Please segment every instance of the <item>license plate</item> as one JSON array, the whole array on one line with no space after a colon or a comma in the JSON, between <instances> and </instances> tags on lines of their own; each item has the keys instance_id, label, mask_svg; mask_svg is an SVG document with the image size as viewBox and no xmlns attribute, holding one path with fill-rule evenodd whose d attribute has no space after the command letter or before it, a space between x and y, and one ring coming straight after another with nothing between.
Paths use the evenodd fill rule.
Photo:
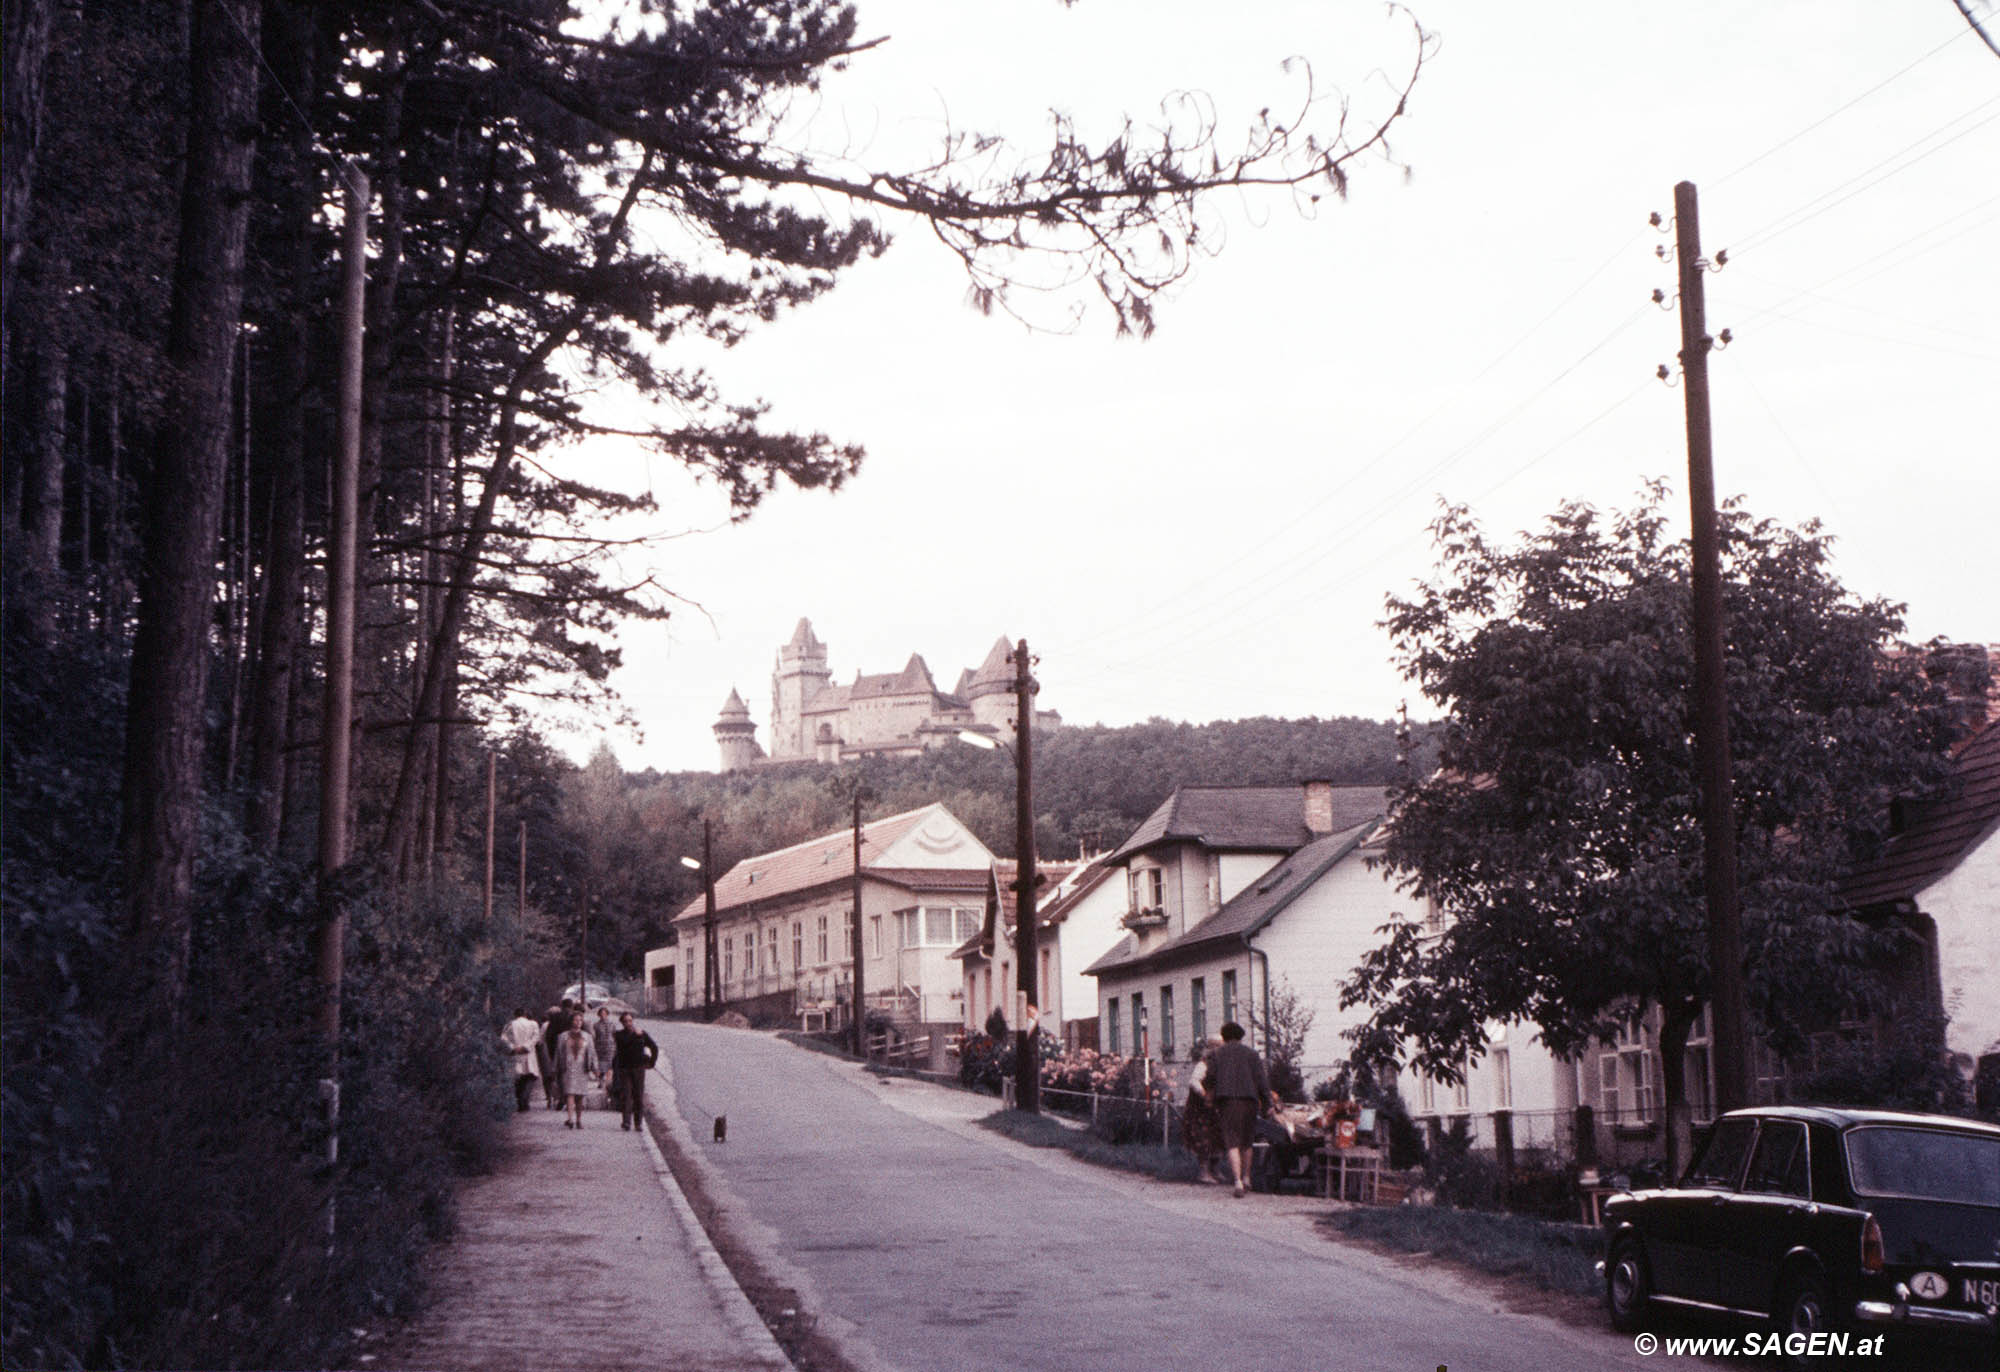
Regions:
<instances>
[{"instance_id":1,"label":"license plate","mask_svg":"<svg viewBox=\"0 0 2000 1372\"><path fill-rule=\"evenodd\" d=\"M1962 1283L1962 1298L1966 1304L1981 1308L1991 1308L2000 1304L2000 1279L1987 1279L1965 1278Z\"/></svg>"}]
</instances>

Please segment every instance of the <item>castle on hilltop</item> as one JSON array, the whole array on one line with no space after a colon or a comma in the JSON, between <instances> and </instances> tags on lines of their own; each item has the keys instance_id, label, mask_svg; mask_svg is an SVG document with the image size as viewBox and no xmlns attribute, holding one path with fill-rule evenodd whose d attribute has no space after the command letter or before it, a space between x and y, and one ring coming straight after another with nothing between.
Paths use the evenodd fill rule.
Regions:
<instances>
[{"instance_id":1,"label":"castle on hilltop","mask_svg":"<svg viewBox=\"0 0 2000 1372\"><path fill-rule=\"evenodd\" d=\"M951 692L940 691L921 655L913 654L900 672L872 675L858 673L851 684L833 683L826 646L815 636L808 619L801 618L790 641L779 648L773 673L769 755L759 746L749 708L733 688L714 726L724 772L770 762L806 760L838 762L866 756L912 755L954 740L964 731L998 738L1014 731L1014 677L1009 639L1001 637L978 668L962 671ZM1047 729L1061 724L1056 711L1036 710L1035 726Z\"/></svg>"}]
</instances>

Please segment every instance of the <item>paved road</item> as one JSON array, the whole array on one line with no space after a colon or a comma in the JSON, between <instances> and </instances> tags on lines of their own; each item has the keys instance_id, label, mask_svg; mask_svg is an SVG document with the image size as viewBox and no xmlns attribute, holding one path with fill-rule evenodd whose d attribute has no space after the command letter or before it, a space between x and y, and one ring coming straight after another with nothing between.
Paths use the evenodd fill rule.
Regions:
<instances>
[{"instance_id":1,"label":"paved road","mask_svg":"<svg viewBox=\"0 0 2000 1372\"><path fill-rule=\"evenodd\" d=\"M774 1276L794 1286L859 1366L917 1372L1211 1367L1555 1372L1672 1366L1666 1358L1641 1359L1624 1338L1503 1309L1490 1294L1464 1289L1447 1276L1325 1240L1312 1232L1308 1214L1324 1203L1253 1196L1110 1174L1053 1152L1019 1147L971 1124L994 1102L926 1085L879 1080L851 1065L754 1032L655 1022L674 1085L672 1100L728 1213ZM727 1115L727 1142L712 1143L712 1119Z\"/></svg>"}]
</instances>

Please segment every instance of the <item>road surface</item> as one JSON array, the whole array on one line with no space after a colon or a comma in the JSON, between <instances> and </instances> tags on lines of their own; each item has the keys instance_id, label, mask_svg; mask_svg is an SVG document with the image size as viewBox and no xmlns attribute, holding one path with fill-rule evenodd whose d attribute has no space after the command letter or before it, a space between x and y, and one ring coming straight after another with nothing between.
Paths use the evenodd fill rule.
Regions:
<instances>
[{"instance_id":1,"label":"road surface","mask_svg":"<svg viewBox=\"0 0 2000 1372\"><path fill-rule=\"evenodd\" d=\"M850 1064L753 1031L653 1022L673 1083L672 1098L731 1226L773 1277L792 1286L857 1367L914 1372L988 1372L992 1369L1436 1369L1464 1372L1571 1372L1700 1365L1635 1354L1632 1343L1603 1326L1573 1329L1541 1315L1518 1313L1445 1273L1326 1240L1312 1230L1309 1214L1326 1203L1156 1182L1092 1167L1060 1153L1019 1146L971 1123L998 1103L920 1083L878 1079ZM712 1142L715 1116L727 1116L727 1141Z\"/></svg>"}]
</instances>

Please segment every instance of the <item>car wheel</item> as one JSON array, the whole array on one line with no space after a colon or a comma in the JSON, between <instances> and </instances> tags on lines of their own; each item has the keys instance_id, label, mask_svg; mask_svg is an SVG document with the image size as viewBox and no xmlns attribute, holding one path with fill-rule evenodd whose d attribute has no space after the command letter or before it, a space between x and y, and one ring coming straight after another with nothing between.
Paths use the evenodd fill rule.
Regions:
<instances>
[{"instance_id":1,"label":"car wheel","mask_svg":"<svg viewBox=\"0 0 2000 1372\"><path fill-rule=\"evenodd\" d=\"M1636 1238L1625 1236L1614 1242L1605 1267L1605 1296L1610 1319L1615 1330L1625 1333L1636 1332L1645 1316L1651 1296L1650 1275L1642 1246Z\"/></svg>"},{"instance_id":2,"label":"car wheel","mask_svg":"<svg viewBox=\"0 0 2000 1372\"><path fill-rule=\"evenodd\" d=\"M1783 1282L1774 1315L1774 1323L1778 1333L1785 1336L1823 1334L1836 1327L1825 1283L1821 1277L1809 1270L1791 1273ZM1832 1365L1826 1357L1807 1357L1803 1342L1799 1354L1786 1353L1786 1365L1799 1368L1811 1366L1821 1368Z\"/></svg>"}]
</instances>

